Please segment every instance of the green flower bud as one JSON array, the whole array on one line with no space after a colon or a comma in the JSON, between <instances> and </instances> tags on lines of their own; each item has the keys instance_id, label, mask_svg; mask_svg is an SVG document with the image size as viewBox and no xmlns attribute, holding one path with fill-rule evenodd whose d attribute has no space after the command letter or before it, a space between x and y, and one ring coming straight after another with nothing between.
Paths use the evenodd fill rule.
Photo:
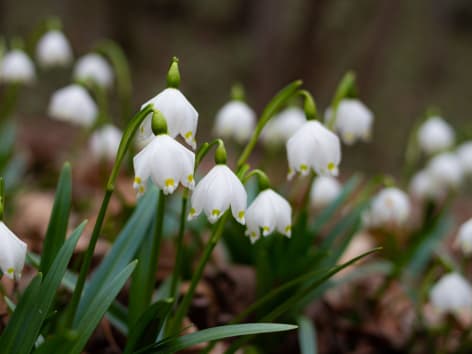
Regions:
<instances>
[{"instance_id":1,"label":"green flower bud","mask_svg":"<svg viewBox=\"0 0 472 354\"><path fill-rule=\"evenodd\" d=\"M180 84L180 75L178 63L179 61L177 57L173 57L172 60L171 64L168 71L167 78L167 87L172 88L178 88Z\"/></svg>"},{"instance_id":2,"label":"green flower bud","mask_svg":"<svg viewBox=\"0 0 472 354\"><path fill-rule=\"evenodd\" d=\"M151 127L154 134L155 135L167 134L167 124L166 120L164 116L159 110L155 109L154 109L152 117L152 120Z\"/></svg>"}]
</instances>

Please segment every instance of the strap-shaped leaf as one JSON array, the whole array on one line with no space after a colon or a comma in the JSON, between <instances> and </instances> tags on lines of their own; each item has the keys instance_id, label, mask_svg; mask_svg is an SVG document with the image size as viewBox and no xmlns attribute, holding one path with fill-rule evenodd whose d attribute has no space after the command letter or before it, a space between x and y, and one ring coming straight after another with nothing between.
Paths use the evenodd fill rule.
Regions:
<instances>
[{"instance_id":1,"label":"strap-shaped leaf","mask_svg":"<svg viewBox=\"0 0 472 354\"><path fill-rule=\"evenodd\" d=\"M59 250L65 241L71 206L71 191L72 187L71 174L71 168L69 163L65 163L61 172L56 190L55 199L48 227L43 245L43 249L41 257L41 263L39 269L39 271L46 275Z\"/></svg>"},{"instance_id":2,"label":"strap-shaped leaf","mask_svg":"<svg viewBox=\"0 0 472 354\"><path fill-rule=\"evenodd\" d=\"M301 354L317 354L317 347L316 334L314 325L311 320L311 319L305 316L300 316L297 322L299 327L298 332L298 337L300 349Z\"/></svg>"}]
</instances>

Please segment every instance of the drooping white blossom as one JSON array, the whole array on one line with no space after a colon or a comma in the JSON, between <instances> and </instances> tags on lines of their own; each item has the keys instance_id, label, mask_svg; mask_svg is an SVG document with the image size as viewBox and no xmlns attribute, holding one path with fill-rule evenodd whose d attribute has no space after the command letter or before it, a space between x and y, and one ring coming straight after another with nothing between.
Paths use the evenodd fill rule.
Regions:
<instances>
[{"instance_id":1,"label":"drooping white blossom","mask_svg":"<svg viewBox=\"0 0 472 354\"><path fill-rule=\"evenodd\" d=\"M57 30L51 30L44 34L39 41L36 48L36 57L40 66L44 68L48 68L58 66L67 66L72 60L72 50L68 41L62 32Z\"/></svg>"},{"instance_id":2,"label":"drooping white blossom","mask_svg":"<svg viewBox=\"0 0 472 354\"><path fill-rule=\"evenodd\" d=\"M441 117L431 117L422 124L418 131L418 142L420 147L425 153L429 154L433 154L442 151L451 147L454 143L455 135L453 130L449 124Z\"/></svg>"},{"instance_id":3,"label":"drooping white blossom","mask_svg":"<svg viewBox=\"0 0 472 354\"><path fill-rule=\"evenodd\" d=\"M407 221L410 214L411 206L407 194L395 187L390 187L382 189L374 198L368 210L363 215L364 226L369 228L386 227L399 227L404 225Z\"/></svg>"},{"instance_id":4,"label":"drooping white blossom","mask_svg":"<svg viewBox=\"0 0 472 354\"><path fill-rule=\"evenodd\" d=\"M167 134L159 134L134 157L133 162L135 177L133 186L139 196L145 192L147 182L149 178L166 194L172 194L177 188L179 183L185 187L190 189L194 188L194 174L195 154Z\"/></svg>"},{"instance_id":5,"label":"drooping white blossom","mask_svg":"<svg viewBox=\"0 0 472 354\"><path fill-rule=\"evenodd\" d=\"M289 168L288 178L291 179L297 171L303 175L308 175L311 169L320 175L327 175L336 176L338 173L338 166L341 160L341 151L340 142L338 136L329 130L317 121L307 121L304 125L300 127L292 137L286 143Z\"/></svg>"},{"instance_id":6,"label":"drooping white blossom","mask_svg":"<svg viewBox=\"0 0 472 354\"><path fill-rule=\"evenodd\" d=\"M92 83L107 88L111 86L113 82L114 76L112 68L105 58L99 54L91 53L79 58L75 66L73 75L74 79L78 80Z\"/></svg>"},{"instance_id":7,"label":"drooping white blossom","mask_svg":"<svg viewBox=\"0 0 472 354\"><path fill-rule=\"evenodd\" d=\"M20 279L24 265L27 251L27 244L21 240L0 220L0 269L2 270L3 274L12 279Z\"/></svg>"},{"instance_id":8,"label":"drooping white blossom","mask_svg":"<svg viewBox=\"0 0 472 354\"><path fill-rule=\"evenodd\" d=\"M462 166L459 159L456 154L450 153L442 153L432 158L428 165L427 169L430 174L435 181L438 187L445 190L450 189L457 189L460 185L463 179L463 171Z\"/></svg>"},{"instance_id":9,"label":"drooping white blossom","mask_svg":"<svg viewBox=\"0 0 472 354\"><path fill-rule=\"evenodd\" d=\"M344 143L348 145L351 145L359 139L366 141L370 139L373 120L373 114L359 99L343 99L339 104L336 115L336 120L335 129L340 135ZM325 120L328 121L331 119L332 112L329 108L325 114Z\"/></svg>"},{"instance_id":10,"label":"drooping white blossom","mask_svg":"<svg viewBox=\"0 0 472 354\"><path fill-rule=\"evenodd\" d=\"M448 190L444 188L436 181L428 170L422 170L414 175L410 182L409 189L410 192L413 196L422 200L435 199L433 200L440 199L444 196L447 191Z\"/></svg>"},{"instance_id":11,"label":"drooping white blossom","mask_svg":"<svg viewBox=\"0 0 472 354\"><path fill-rule=\"evenodd\" d=\"M149 104L153 105L154 109L159 110L163 115L166 120L168 129L168 134L174 138L180 134L190 146L194 149L196 148L196 139L195 139L198 121L198 113L192 105L182 93L181 91L175 88L167 88L141 106L142 109ZM154 135L151 128L151 120L152 114L150 114L143 122L139 130L138 137L138 142L143 145L151 141Z\"/></svg>"},{"instance_id":12,"label":"drooping white blossom","mask_svg":"<svg viewBox=\"0 0 472 354\"><path fill-rule=\"evenodd\" d=\"M450 313L457 313L463 310L470 309L472 306L472 288L469 282L460 274L454 272L445 275L433 286L430 292L430 299L433 306L441 312Z\"/></svg>"},{"instance_id":13,"label":"drooping white blossom","mask_svg":"<svg viewBox=\"0 0 472 354\"><path fill-rule=\"evenodd\" d=\"M261 134L261 139L266 146L276 146L285 144L290 137L307 121L303 110L297 107L290 107L280 112L266 124Z\"/></svg>"},{"instance_id":14,"label":"drooping white blossom","mask_svg":"<svg viewBox=\"0 0 472 354\"><path fill-rule=\"evenodd\" d=\"M0 81L7 83L16 83L29 84L35 81L35 70L34 65L32 61L24 51L18 49L14 49L6 53L0 61Z\"/></svg>"},{"instance_id":15,"label":"drooping white blossom","mask_svg":"<svg viewBox=\"0 0 472 354\"><path fill-rule=\"evenodd\" d=\"M241 144L248 141L254 130L256 122L256 116L254 111L244 102L237 100L232 100L224 105L217 113L214 131L215 135L222 138L232 138L236 141Z\"/></svg>"},{"instance_id":16,"label":"drooping white blossom","mask_svg":"<svg viewBox=\"0 0 472 354\"><path fill-rule=\"evenodd\" d=\"M100 160L105 159L111 161L115 159L122 136L121 130L111 124L107 124L102 127L98 130L93 133L90 139L89 145L91 153L95 159Z\"/></svg>"},{"instance_id":17,"label":"drooping white blossom","mask_svg":"<svg viewBox=\"0 0 472 354\"><path fill-rule=\"evenodd\" d=\"M472 254L472 219L469 219L468 221L462 224L458 232L457 239L456 239L463 253L468 255Z\"/></svg>"},{"instance_id":18,"label":"drooping white blossom","mask_svg":"<svg viewBox=\"0 0 472 354\"><path fill-rule=\"evenodd\" d=\"M211 223L215 223L231 206L232 216L241 224L245 224L245 217L247 201L247 194L245 189L241 182L233 172L225 164L216 164L208 173L196 186L191 198L191 209L189 215L189 220L197 217L203 210Z\"/></svg>"},{"instance_id":19,"label":"drooping white blossom","mask_svg":"<svg viewBox=\"0 0 472 354\"><path fill-rule=\"evenodd\" d=\"M341 185L337 179L329 176L320 176L315 179L311 188L310 197L311 204L316 208L322 208L326 206L336 199L341 191Z\"/></svg>"},{"instance_id":20,"label":"drooping white blossom","mask_svg":"<svg viewBox=\"0 0 472 354\"><path fill-rule=\"evenodd\" d=\"M460 145L458 149L457 150L457 155L461 163L462 168L465 174L472 175L472 141L468 141Z\"/></svg>"},{"instance_id":21,"label":"drooping white blossom","mask_svg":"<svg viewBox=\"0 0 472 354\"><path fill-rule=\"evenodd\" d=\"M291 237L291 216L292 210L290 204L280 195L271 189L266 189L260 192L248 208L246 212L246 234L250 239L252 244L260 238L261 229L263 236L266 236L270 234L275 230L288 237Z\"/></svg>"},{"instance_id":22,"label":"drooping white blossom","mask_svg":"<svg viewBox=\"0 0 472 354\"><path fill-rule=\"evenodd\" d=\"M87 91L82 87L80 85L72 84L55 92L50 99L48 111L50 116L56 119L87 127L91 126L96 120L98 113L98 108L94 101Z\"/></svg>"}]
</instances>

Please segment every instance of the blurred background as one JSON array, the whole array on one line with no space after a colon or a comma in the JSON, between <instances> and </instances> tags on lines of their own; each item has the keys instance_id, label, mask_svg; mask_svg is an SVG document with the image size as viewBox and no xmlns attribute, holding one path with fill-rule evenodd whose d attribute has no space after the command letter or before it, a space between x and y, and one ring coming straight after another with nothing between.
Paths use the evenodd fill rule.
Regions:
<instances>
[{"instance_id":1,"label":"blurred background","mask_svg":"<svg viewBox=\"0 0 472 354\"><path fill-rule=\"evenodd\" d=\"M29 34L39 22L50 16L62 18L64 31L71 41L77 57L87 53L99 39L110 38L118 42L127 53L132 68L134 89L133 98L136 107L163 89L170 58L179 56L182 75L182 90L200 112L201 120L198 139L209 137L215 113L228 99L231 85L237 80L246 87L248 103L259 112L276 91L293 79L301 78L314 95L321 111L328 105L338 82L347 69L354 69L357 74L360 97L375 113L373 139L370 144L358 144L344 151L343 168L362 168L371 173L380 171L396 175L402 163L404 146L415 120L431 105L439 107L442 115L456 127L466 127L470 122L472 69L472 2L468 0L261 0L203 0L199 1L181 0L46 0L38 1L16 0L0 0L0 32L8 37ZM49 95L53 90L66 84L68 80L46 82L47 87L27 102L22 110L28 113L45 114Z\"/></svg>"}]
</instances>

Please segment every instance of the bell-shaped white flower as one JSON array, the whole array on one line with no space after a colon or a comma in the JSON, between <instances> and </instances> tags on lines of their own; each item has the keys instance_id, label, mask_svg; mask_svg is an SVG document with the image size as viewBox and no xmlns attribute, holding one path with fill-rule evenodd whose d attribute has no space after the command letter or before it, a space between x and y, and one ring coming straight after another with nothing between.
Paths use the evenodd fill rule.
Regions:
<instances>
[{"instance_id":1,"label":"bell-shaped white flower","mask_svg":"<svg viewBox=\"0 0 472 354\"><path fill-rule=\"evenodd\" d=\"M468 141L459 146L457 150L457 155L461 163L464 173L469 174L467 175L472 175L472 141Z\"/></svg>"},{"instance_id":2,"label":"bell-shaped white flower","mask_svg":"<svg viewBox=\"0 0 472 354\"><path fill-rule=\"evenodd\" d=\"M447 191L435 180L428 170L422 170L414 175L410 182L409 189L410 193L415 197L424 200L432 199L434 200L441 199Z\"/></svg>"},{"instance_id":3,"label":"bell-shaped white flower","mask_svg":"<svg viewBox=\"0 0 472 354\"><path fill-rule=\"evenodd\" d=\"M224 138L232 138L240 144L247 142L251 136L255 128L256 116L255 112L244 102L239 100L232 100L224 105L217 113L214 131L214 135Z\"/></svg>"},{"instance_id":4,"label":"bell-shaped white flower","mask_svg":"<svg viewBox=\"0 0 472 354\"><path fill-rule=\"evenodd\" d=\"M433 154L449 148L454 144L455 135L453 130L449 124L441 117L431 117L425 122L421 125L418 131L418 142L420 147L425 153L429 154Z\"/></svg>"},{"instance_id":5,"label":"bell-shaped white flower","mask_svg":"<svg viewBox=\"0 0 472 354\"><path fill-rule=\"evenodd\" d=\"M180 183L186 188L193 189L195 184L194 179L194 174L195 157L194 153L166 134L159 134L134 157L133 161L135 177L133 186L139 196L145 192L147 181L150 178L155 185L162 189L165 194L170 194L175 191Z\"/></svg>"},{"instance_id":6,"label":"bell-shaped white flower","mask_svg":"<svg viewBox=\"0 0 472 354\"><path fill-rule=\"evenodd\" d=\"M442 153L442 154L435 156L429 163L427 168L432 177L440 188L447 189L451 188L456 190L460 185L463 179L463 171L462 166L459 159L456 154L450 153Z\"/></svg>"},{"instance_id":7,"label":"bell-shaped white flower","mask_svg":"<svg viewBox=\"0 0 472 354\"><path fill-rule=\"evenodd\" d=\"M406 222L410 214L411 206L407 194L406 194L398 188L390 187L381 190L374 198L368 210L364 213L363 218L364 226L371 228L384 227L394 227L403 226Z\"/></svg>"},{"instance_id":8,"label":"bell-shaped white flower","mask_svg":"<svg viewBox=\"0 0 472 354\"><path fill-rule=\"evenodd\" d=\"M455 272L444 275L432 288L430 292L430 299L433 306L441 312L457 313L463 310L470 309L472 306L472 287L468 281L461 275Z\"/></svg>"},{"instance_id":9,"label":"bell-shaped white flower","mask_svg":"<svg viewBox=\"0 0 472 354\"><path fill-rule=\"evenodd\" d=\"M290 137L307 121L303 110L297 107L291 107L282 111L272 118L265 126L261 134L261 139L266 146L276 146L285 144Z\"/></svg>"},{"instance_id":10,"label":"bell-shaped white flower","mask_svg":"<svg viewBox=\"0 0 472 354\"><path fill-rule=\"evenodd\" d=\"M78 59L78 60L75 66L73 75L74 79L87 82L91 82L100 86L107 88L111 86L113 82L114 77L112 68L108 62L100 54L90 53Z\"/></svg>"},{"instance_id":11,"label":"bell-shaped white flower","mask_svg":"<svg viewBox=\"0 0 472 354\"><path fill-rule=\"evenodd\" d=\"M245 217L247 201L247 194L245 189L238 177L224 164L216 164L208 173L196 186L191 198L191 209L189 215L190 220L198 216L203 210L211 223L215 223L231 206L232 216L241 224L245 224Z\"/></svg>"},{"instance_id":12,"label":"bell-shaped white flower","mask_svg":"<svg viewBox=\"0 0 472 354\"><path fill-rule=\"evenodd\" d=\"M50 116L56 119L87 127L92 125L96 120L98 113L97 107L94 101L86 90L79 85L73 84L59 90L53 94L50 101L48 110Z\"/></svg>"},{"instance_id":13,"label":"bell-shaped white flower","mask_svg":"<svg viewBox=\"0 0 472 354\"><path fill-rule=\"evenodd\" d=\"M280 195L271 189L266 189L261 191L248 208L246 212L246 224L247 228L246 233L249 237L252 243L256 242L260 237L260 231L262 230L263 236L267 236L275 230L288 237L291 237L291 218L292 210L290 204Z\"/></svg>"},{"instance_id":14,"label":"bell-shaped white flower","mask_svg":"<svg viewBox=\"0 0 472 354\"><path fill-rule=\"evenodd\" d=\"M461 249L464 254L468 255L472 254L472 219L469 219L467 222L463 223L459 229L458 234L456 241L459 245Z\"/></svg>"},{"instance_id":15,"label":"bell-shaped white flower","mask_svg":"<svg viewBox=\"0 0 472 354\"><path fill-rule=\"evenodd\" d=\"M19 279L21 275L24 266L27 249L26 243L21 240L0 220L0 269L2 270L3 274L12 279Z\"/></svg>"},{"instance_id":16,"label":"bell-shaped white flower","mask_svg":"<svg viewBox=\"0 0 472 354\"><path fill-rule=\"evenodd\" d=\"M339 195L341 191L341 185L337 179L329 176L320 176L315 179L311 188L310 197L311 204L316 208L322 208L326 206L336 199Z\"/></svg>"},{"instance_id":17,"label":"bell-shaped white flower","mask_svg":"<svg viewBox=\"0 0 472 354\"><path fill-rule=\"evenodd\" d=\"M181 91L175 88L167 88L150 100L143 104L141 108L143 108L149 104L152 104L154 108L160 111L166 119L169 135L174 138L180 134L190 146L194 149L196 148L196 141L195 137L198 123L198 113L192 105L182 93ZM144 121L139 129L138 138L138 142L144 145L151 141L154 135L151 128L151 113Z\"/></svg>"},{"instance_id":18,"label":"bell-shaped white flower","mask_svg":"<svg viewBox=\"0 0 472 354\"><path fill-rule=\"evenodd\" d=\"M0 62L0 81L8 83L19 83L28 84L34 82L35 78L35 70L34 65L32 61L23 50L16 49L8 52L4 55Z\"/></svg>"},{"instance_id":19,"label":"bell-shaped white flower","mask_svg":"<svg viewBox=\"0 0 472 354\"><path fill-rule=\"evenodd\" d=\"M329 130L317 121L306 121L287 142L286 146L289 166L289 171L288 178L291 179L297 171L303 175L307 175L312 168L318 175L327 175L336 176L338 173L338 168L341 158L341 151L340 142L338 136Z\"/></svg>"},{"instance_id":20,"label":"bell-shaped white flower","mask_svg":"<svg viewBox=\"0 0 472 354\"><path fill-rule=\"evenodd\" d=\"M39 41L36 48L36 56L40 66L44 68L48 68L58 66L67 66L72 60L72 50L67 39L61 31L55 30L51 30L44 34L42 38Z\"/></svg>"},{"instance_id":21,"label":"bell-shaped white flower","mask_svg":"<svg viewBox=\"0 0 472 354\"><path fill-rule=\"evenodd\" d=\"M120 129L111 124L107 124L96 131L91 136L89 144L90 150L94 158L98 160L106 159L107 160L112 161L115 159L118 148L122 137L122 133Z\"/></svg>"},{"instance_id":22,"label":"bell-shaped white flower","mask_svg":"<svg viewBox=\"0 0 472 354\"><path fill-rule=\"evenodd\" d=\"M335 129L340 135L344 143L348 145L351 145L359 139L366 141L370 139L373 120L373 114L359 99L343 99L339 104L336 115L336 120ZM332 112L329 108L325 114L325 120L328 121L331 119Z\"/></svg>"}]
</instances>

